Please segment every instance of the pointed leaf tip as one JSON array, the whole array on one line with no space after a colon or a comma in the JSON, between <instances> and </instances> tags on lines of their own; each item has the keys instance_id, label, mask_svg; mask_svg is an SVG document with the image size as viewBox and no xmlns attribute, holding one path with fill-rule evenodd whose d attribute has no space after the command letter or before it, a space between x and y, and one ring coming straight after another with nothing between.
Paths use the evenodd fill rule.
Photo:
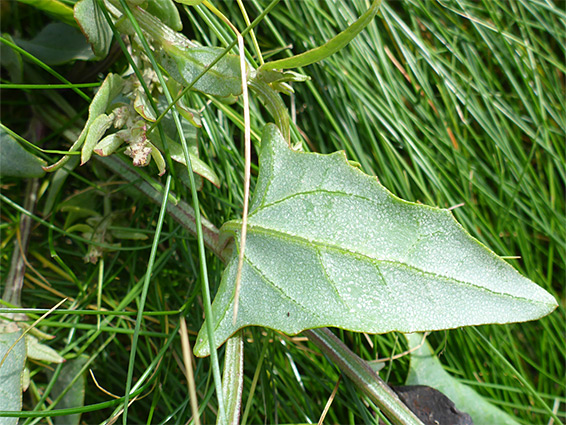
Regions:
<instances>
[{"instance_id":1,"label":"pointed leaf tip","mask_svg":"<svg viewBox=\"0 0 566 425\"><path fill-rule=\"evenodd\" d=\"M454 328L463 326L535 320L553 311L557 304L555 298L519 273L465 231L448 211L402 200L391 194L376 179L351 166L343 153L321 154L292 151L274 125L268 125L263 134L260 158L260 172L248 218L248 230L237 323L232 324L234 288L237 265L237 252L229 261L213 305L215 341L219 345L240 328L252 325L264 326L292 335L307 329L328 326L369 333L384 333L392 331L411 332ZM209 354L207 334L203 325L195 347L195 354L201 356ZM241 222L237 220L226 223L222 230L238 238Z\"/></svg>"}]
</instances>

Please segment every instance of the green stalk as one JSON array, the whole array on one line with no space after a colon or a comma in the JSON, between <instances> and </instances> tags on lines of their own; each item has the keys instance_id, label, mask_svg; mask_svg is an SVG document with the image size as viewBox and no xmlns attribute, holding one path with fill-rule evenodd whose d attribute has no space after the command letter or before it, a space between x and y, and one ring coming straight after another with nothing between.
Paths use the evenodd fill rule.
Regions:
<instances>
[{"instance_id":1,"label":"green stalk","mask_svg":"<svg viewBox=\"0 0 566 425\"><path fill-rule=\"evenodd\" d=\"M229 424L238 425L241 411L241 407L244 376L244 356L242 331L239 331L227 341L225 352L225 362L222 383L226 406L227 418ZM222 425L221 421L217 420L217 425Z\"/></svg>"},{"instance_id":2,"label":"green stalk","mask_svg":"<svg viewBox=\"0 0 566 425\"><path fill-rule=\"evenodd\" d=\"M354 382L356 386L366 393L395 425L424 425L407 407L392 390L369 366L366 362L355 354L327 328L308 330L303 332L309 339L313 343L319 347L340 369L340 370Z\"/></svg>"}]
</instances>

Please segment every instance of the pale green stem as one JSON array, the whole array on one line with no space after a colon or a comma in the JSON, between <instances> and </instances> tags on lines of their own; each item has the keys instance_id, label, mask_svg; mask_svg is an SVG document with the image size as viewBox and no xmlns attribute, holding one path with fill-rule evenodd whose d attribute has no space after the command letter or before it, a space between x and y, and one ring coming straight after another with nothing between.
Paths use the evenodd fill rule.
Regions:
<instances>
[{"instance_id":1,"label":"pale green stem","mask_svg":"<svg viewBox=\"0 0 566 425\"><path fill-rule=\"evenodd\" d=\"M371 369L367 362L360 358L354 353L327 328L322 328L304 331L309 340L316 345L339 367L341 371L353 381L355 385L368 395L384 413L393 424L398 425L424 425L408 408L385 382Z\"/></svg>"},{"instance_id":2,"label":"pale green stem","mask_svg":"<svg viewBox=\"0 0 566 425\"><path fill-rule=\"evenodd\" d=\"M266 83L257 79L251 79L248 84L251 89L257 94L263 104L268 110L272 116L277 126L281 132L285 140L288 142L290 141L290 123L288 111L285 104L278 93Z\"/></svg>"},{"instance_id":3,"label":"pale green stem","mask_svg":"<svg viewBox=\"0 0 566 425\"><path fill-rule=\"evenodd\" d=\"M243 362L244 358L243 341L242 331L239 331L227 341L225 352L225 362L222 383L223 390L226 407L226 417L229 424L234 425L238 425L240 416L243 389L244 371ZM218 419L216 424L221 425Z\"/></svg>"}]
</instances>

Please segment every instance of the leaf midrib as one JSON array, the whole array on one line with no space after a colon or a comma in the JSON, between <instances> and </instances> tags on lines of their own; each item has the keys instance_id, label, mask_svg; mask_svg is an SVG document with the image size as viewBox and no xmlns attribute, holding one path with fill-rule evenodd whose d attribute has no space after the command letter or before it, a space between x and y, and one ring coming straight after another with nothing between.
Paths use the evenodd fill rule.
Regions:
<instances>
[{"instance_id":1,"label":"leaf midrib","mask_svg":"<svg viewBox=\"0 0 566 425\"><path fill-rule=\"evenodd\" d=\"M341 246L315 240L310 240L300 236L288 233L275 229L248 223L248 236L254 234L270 236L305 246L318 251L323 250L336 252L340 254L354 257L371 262L371 263L390 264L397 266L404 267L412 271L420 273L424 275L439 279L444 279L453 283L472 288L495 295L506 297L518 300L524 300L530 303L534 302L543 305L548 305L541 301L513 295L506 292L497 292L483 286L474 284L471 282L462 280L452 277L421 269L415 266L402 261L382 259L372 257L360 252L347 250ZM233 223L237 223L237 221L233 221L226 224Z\"/></svg>"}]
</instances>

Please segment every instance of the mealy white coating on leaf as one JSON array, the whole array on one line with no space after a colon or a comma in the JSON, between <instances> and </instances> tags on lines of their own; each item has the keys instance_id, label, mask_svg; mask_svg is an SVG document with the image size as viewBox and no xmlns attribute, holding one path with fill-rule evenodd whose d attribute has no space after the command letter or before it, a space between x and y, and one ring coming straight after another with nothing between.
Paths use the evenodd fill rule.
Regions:
<instances>
[{"instance_id":1,"label":"mealy white coating on leaf","mask_svg":"<svg viewBox=\"0 0 566 425\"><path fill-rule=\"evenodd\" d=\"M467 233L455 220L449 211L404 201L392 195L376 179L349 165L343 153L327 155L295 152L288 148L276 127L269 124L264 132L260 157L260 173L248 219L248 233L237 323L232 325L233 291L236 269L233 258L225 271L213 308L217 345L221 343L239 328L251 325L266 326L292 335L308 328L331 326L372 333L383 333L396 330L406 332L443 329L471 325L532 320L550 313L556 306L554 298L543 289L524 277ZM195 349L197 355L208 355L207 332L201 331ZM226 223L223 229L238 237L240 221Z\"/></svg>"}]
</instances>

